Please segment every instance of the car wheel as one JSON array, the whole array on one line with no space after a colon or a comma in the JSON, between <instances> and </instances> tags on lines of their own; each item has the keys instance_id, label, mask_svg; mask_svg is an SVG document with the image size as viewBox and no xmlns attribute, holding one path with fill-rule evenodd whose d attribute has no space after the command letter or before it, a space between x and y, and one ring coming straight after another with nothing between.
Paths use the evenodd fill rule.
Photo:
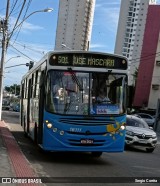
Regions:
<instances>
[{"instance_id":1,"label":"car wheel","mask_svg":"<svg viewBox=\"0 0 160 186\"><path fill-rule=\"evenodd\" d=\"M93 157L100 157L102 154L102 152L93 152L91 153Z\"/></svg>"},{"instance_id":2,"label":"car wheel","mask_svg":"<svg viewBox=\"0 0 160 186\"><path fill-rule=\"evenodd\" d=\"M155 148L146 148L146 151L150 153L152 153L153 152Z\"/></svg>"}]
</instances>

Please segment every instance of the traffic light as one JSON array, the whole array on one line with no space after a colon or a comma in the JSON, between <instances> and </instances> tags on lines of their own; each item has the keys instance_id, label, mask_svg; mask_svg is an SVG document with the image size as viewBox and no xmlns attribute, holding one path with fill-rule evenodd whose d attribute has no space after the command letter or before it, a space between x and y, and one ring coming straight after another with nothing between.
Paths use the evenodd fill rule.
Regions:
<instances>
[{"instance_id":1,"label":"traffic light","mask_svg":"<svg viewBox=\"0 0 160 186\"><path fill-rule=\"evenodd\" d=\"M26 66L29 66L29 70L34 66L34 62L32 61L29 62L31 63L26 63Z\"/></svg>"}]
</instances>

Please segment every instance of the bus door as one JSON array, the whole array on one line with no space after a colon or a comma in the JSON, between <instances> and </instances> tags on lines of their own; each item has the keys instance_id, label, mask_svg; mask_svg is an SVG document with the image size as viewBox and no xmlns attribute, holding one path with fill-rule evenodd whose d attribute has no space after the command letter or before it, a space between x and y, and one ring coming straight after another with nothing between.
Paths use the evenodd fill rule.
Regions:
<instances>
[{"instance_id":1,"label":"bus door","mask_svg":"<svg viewBox=\"0 0 160 186\"><path fill-rule=\"evenodd\" d=\"M46 72L42 71L40 79L39 88L39 112L38 116L39 114L39 119L37 133L38 131L37 136L37 140L38 144L42 144L43 136L43 124L44 108L44 98L45 94L44 75L44 73Z\"/></svg>"},{"instance_id":2,"label":"bus door","mask_svg":"<svg viewBox=\"0 0 160 186\"><path fill-rule=\"evenodd\" d=\"M24 84L23 82L21 89L21 95L20 106L21 104L20 109L20 118L21 126L23 126L23 121L25 123L23 119L23 115L24 105L23 106L24 102L23 103L24 95ZM25 125L24 128L25 130Z\"/></svg>"},{"instance_id":3,"label":"bus door","mask_svg":"<svg viewBox=\"0 0 160 186\"><path fill-rule=\"evenodd\" d=\"M30 116L30 112L31 108L29 107L31 107L30 103L31 97L31 79L29 79L28 89L28 93L27 106L27 133L29 133L30 125L30 118L31 120Z\"/></svg>"}]
</instances>

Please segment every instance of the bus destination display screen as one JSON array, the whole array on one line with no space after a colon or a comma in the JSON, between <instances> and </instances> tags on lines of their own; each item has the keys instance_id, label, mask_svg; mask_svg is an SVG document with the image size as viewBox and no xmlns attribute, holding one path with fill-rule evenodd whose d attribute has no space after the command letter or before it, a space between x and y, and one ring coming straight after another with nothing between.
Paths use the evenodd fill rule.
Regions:
<instances>
[{"instance_id":1,"label":"bus destination display screen","mask_svg":"<svg viewBox=\"0 0 160 186\"><path fill-rule=\"evenodd\" d=\"M127 63L126 59L123 58L110 55L97 54L85 53L65 53L61 54L54 54L50 57L49 61L50 65L57 66L62 66L85 67L100 68L117 69L126 70L127 68Z\"/></svg>"}]
</instances>

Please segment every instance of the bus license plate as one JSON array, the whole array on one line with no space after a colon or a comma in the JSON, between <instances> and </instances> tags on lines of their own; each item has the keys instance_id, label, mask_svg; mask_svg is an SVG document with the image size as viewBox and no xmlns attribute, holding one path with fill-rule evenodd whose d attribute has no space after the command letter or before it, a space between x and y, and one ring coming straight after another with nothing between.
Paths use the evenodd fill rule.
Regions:
<instances>
[{"instance_id":1,"label":"bus license plate","mask_svg":"<svg viewBox=\"0 0 160 186\"><path fill-rule=\"evenodd\" d=\"M81 139L81 144L93 144L93 139Z\"/></svg>"}]
</instances>

